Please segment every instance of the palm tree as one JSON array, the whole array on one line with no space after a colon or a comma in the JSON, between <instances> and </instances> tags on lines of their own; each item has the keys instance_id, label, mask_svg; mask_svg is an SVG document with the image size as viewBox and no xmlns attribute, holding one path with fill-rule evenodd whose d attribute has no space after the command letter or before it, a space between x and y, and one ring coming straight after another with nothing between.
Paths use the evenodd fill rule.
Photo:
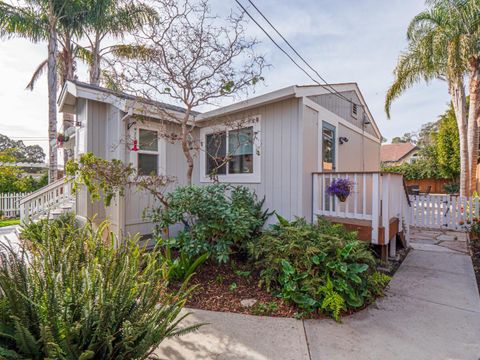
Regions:
<instances>
[{"instance_id":1,"label":"palm tree","mask_svg":"<svg viewBox=\"0 0 480 360\"><path fill-rule=\"evenodd\" d=\"M465 85L463 80L466 68L465 53L465 37L460 25L458 15L452 15L451 8L455 3L460 10L461 0L446 0L444 1L433 1L430 9L417 15L411 22L407 31L408 47L406 51L402 53L394 72L395 78L386 95L385 109L388 117L390 117L390 110L392 102L406 90L414 84L423 81L428 82L435 79L441 79L446 81L448 85L448 90L451 97L459 131L460 151L460 195L467 195L469 179L469 161L467 141L467 119Z\"/></svg>"},{"instance_id":2,"label":"palm tree","mask_svg":"<svg viewBox=\"0 0 480 360\"><path fill-rule=\"evenodd\" d=\"M28 39L34 42L47 41L48 45L48 55L46 63L48 75L48 115L49 123L48 127L49 141L49 178L51 182L56 179L57 171L57 156L56 151L52 148L51 141L56 138L57 124L57 109L56 105L57 91L57 67L58 45L58 34L57 32L60 19L64 18L69 10L69 6L74 1L52 0L30 0L22 2L17 2L10 4L0 0L0 37L19 37Z\"/></svg>"},{"instance_id":3,"label":"palm tree","mask_svg":"<svg viewBox=\"0 0 480 360\"><path fill-rule=\"evenodd\" d=\"M102 60L106 60L106 55L114 52L117 47L116 45L108 46L102 48L102 42L108 37L116 39L123 38L128 33L157 18L157 13L152 7L140 2L117 0L83 0L87 15L87 24L84 28L83 34L88 41L88 45L82 50L83 58L89 65L89 73L90 83L96 85L100 83L102 73L101 64Z\"/></svg>"}]
</instances>

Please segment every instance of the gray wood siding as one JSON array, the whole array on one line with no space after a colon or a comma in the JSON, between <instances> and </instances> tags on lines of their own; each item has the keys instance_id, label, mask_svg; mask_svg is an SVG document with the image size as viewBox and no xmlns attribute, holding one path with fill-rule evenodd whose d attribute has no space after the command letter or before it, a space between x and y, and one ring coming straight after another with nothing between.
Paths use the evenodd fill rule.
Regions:
<instances>
[{"instance_id":1,"label":"gray wood siding","mask_svg":"<svg viewBox=\"0 0 480 360\"><path fill-rule=\"evenodd\" d=\"M243 185L254 191L260 199L265 197L265 208L275 211L282 216L291 219L297 216L302 216L302 208L299 199L301 179L298 169L298 163L301 150L299 127L299 99L288 99L256 108L245 112L235 114L229 117L229 121L237 119L244 119L250 116L261 115L261 121L260 151L261 157L261 181L257 183L235 183L239 185ZM194 173L196 177L194 183L201 184L199 180L200 168L199 160L197 156ZM275 218L271 218L269 222L274 222Z\"/></svg>"},{"instance_id":2,"label":"gray wood siding","mask_svg":"<svg viewBox=\"0 0 480 360\"><path fill-rule=\"evenodd\" d=\"M308 107L305 106L303 120L303 142L302 179L303 183L302 190L302 197L303 215L309 222L312 218L312 209L313 205L312 190L312 173L318 171L319 158L321 155L319 152L319 141L322 141L318 137L319 131L318 112Z\"/></svg>"},{"instance_id":3,"label":"gray wood siding","mask_svg":"<svg viewBox=\"0 0 480 360\"><path fill-rule=\"evenodd\" d=\"M357 117L352 116L352 104L343 99L342 99L335 95L331 94L327 94L323 95L312 96L308 98L324 107L330 111L341 117L356 126L360 128L362 127L362 121L364 114L364 110L359 105L357 108ZM346 91L341 93L342 95L356 103L359 104L361 103L355 91ZM365 126L365 131L370 134L376 136L375 132L371 123Z\"/></svg>"}]
</instances>

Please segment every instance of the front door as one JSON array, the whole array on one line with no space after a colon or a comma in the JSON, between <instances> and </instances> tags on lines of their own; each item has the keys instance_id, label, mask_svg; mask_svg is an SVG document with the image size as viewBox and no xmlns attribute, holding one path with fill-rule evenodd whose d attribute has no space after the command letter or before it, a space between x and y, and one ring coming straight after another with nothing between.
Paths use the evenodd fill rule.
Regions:
<instances>
[{"instance_id":1,"label":"front door","mask_svg":"<svg viewBox=\"0 0 480 360\"><path fill-rule=\"evenodd\" d=\"M324 121L322 123L322 172L331 172L336 170L336 164L335 160L336 156L335 157L336 148L335 144L336 134L336 127Z\"/></svg>"}]
</instances>

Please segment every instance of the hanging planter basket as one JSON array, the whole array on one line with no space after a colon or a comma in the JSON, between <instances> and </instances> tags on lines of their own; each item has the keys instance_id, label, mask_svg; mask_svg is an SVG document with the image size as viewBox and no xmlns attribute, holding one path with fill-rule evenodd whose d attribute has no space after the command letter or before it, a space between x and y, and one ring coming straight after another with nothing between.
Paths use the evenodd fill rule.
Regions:
<instances>
[{"instance_id":1,"label":"hanging planter basket","mask_svg":"<svg viewBox=\"0 0 480 360\"><path fill-rule=\"evenodd\" d=\"M338 179L333 179L330 185L326 190L327 194L332 196L336 196L340 202L345 202L350 194L353 188L353 182L346 178L336 178Z\"/></svg>"}]
</instances>

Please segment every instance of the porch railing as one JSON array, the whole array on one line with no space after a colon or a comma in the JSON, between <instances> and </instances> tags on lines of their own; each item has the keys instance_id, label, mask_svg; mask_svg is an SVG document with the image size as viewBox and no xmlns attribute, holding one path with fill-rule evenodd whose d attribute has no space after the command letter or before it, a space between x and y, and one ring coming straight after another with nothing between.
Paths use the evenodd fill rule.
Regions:
<instances>
[{"instance_id":1,"label":"porch railing","mask_svg":"<svg viewBox=\"0 0 480 360\"><path fill-rule=\"evenodd\" d=\"M410 204L402 176L398 174L375 172L326 172L322 173L313 173L313 214L347 219L366 220L371 223L372 231L372 243L377 244L381 243L388 244L390 233L390 220L395 217L399 219L401 229L406 230L408 242L408 233L410 218ZM326 191L333 180L340 178L348 179L353 182L353 190L346 200L342 203L336 196L328 195ZM384 227L384 239L379 239L379 227Z\"/></svg>"},{"instance_id":2,"label":"porch railing","mask_svg":"<svg viewBox=\"0 0 480 360\"><path fill-rule=\"evenodd\" d=\"M69 201L73 201L74 197L72 190L72 183L67 182L65 178L62 178L24 197L20 201L20 215L21 221L27 223L31 220L42 215L46 215L57 207L61 206Z\"/></svg>"},{"instance_id":3,"label":"porch railing","mask_svg":"<svg viewBox=\"0 0 480 360\"><path fill-rule=\"evenodd\" d=\"M0 215L8 217L16 217L20 215L20 206L19 204L21 199L28 195L30 193L0 193Z\"/></svg>"}]
</instances>

